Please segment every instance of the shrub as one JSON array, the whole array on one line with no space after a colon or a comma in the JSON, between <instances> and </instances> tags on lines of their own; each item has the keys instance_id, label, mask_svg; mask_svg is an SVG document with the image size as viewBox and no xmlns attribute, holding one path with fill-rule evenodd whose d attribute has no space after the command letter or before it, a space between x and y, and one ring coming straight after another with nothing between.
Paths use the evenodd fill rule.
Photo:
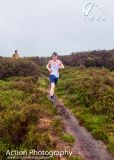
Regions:
<instances>
[{"instance_id":1,"label":"shrub","mask_svg":"<svg viewBox=\"0 0 114 160\"><path fill-rule=\"evenodd\" d=\"M0 58L0 79L2 79L13 76L28 76L39 75L40 73L39 69L38 71L38 66L33 61L26 59L13 60L9 58Z\"/></svg>"}]
</instances>

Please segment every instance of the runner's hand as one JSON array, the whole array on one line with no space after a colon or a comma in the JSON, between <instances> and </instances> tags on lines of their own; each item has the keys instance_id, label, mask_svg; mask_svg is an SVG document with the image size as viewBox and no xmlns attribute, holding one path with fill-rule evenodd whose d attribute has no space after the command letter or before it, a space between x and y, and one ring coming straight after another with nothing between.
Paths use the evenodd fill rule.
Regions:
<instances>
[{"instance_id":1,"label":"runner's hand","mask_svg":"<svg viewBox=\"0 0 114 160\"><path fill-rule=\"evenodd\" d=\"M59 69L64 69L64 66L61 64L59 64Z\"/></svg>"},{"instance_id":2,"label":"runner's hand","mask_svg":"<svg viewBox=\"0 0 114 160\"><path fill-rule=\"evenodd\" d=\"M50 68L49 70L50 74L52 71Z\"/></svg>"},{"instance_id":3,"label":"runner's hand","mask_svg":"<svg viewBox=\"0 0 114 160\"><path fill-rule=\"evenodd\" d=\"M64 69L64 67L60 66L59 67L60 69Z\"/></svg>"}]
</instances>

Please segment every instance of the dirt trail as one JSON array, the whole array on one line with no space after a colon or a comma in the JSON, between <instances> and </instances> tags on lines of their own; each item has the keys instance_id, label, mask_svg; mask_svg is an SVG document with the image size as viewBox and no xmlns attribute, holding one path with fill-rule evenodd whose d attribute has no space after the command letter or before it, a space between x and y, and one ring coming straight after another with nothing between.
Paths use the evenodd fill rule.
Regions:
<instances>
[{"instance_id":1,"label":"dirt trail","mask_svg":"<svg viewBox=\"0 0 114 160\"><path fill-rule=\"evenodd\" d=\"M74 136L75 140L75 142L73 148L73 154L77 155L77 154L81 156L84 160L114 160L114 159L108 152L105 145L102 142L95 140L93 136L83 127L79 125L79 122L69 110L62 104L58 101L56 96L55 95L54 102L54 106L57 107L59 113L63 119L66 127L67 132L73 136Z\"/></svg>"}]
</instances>

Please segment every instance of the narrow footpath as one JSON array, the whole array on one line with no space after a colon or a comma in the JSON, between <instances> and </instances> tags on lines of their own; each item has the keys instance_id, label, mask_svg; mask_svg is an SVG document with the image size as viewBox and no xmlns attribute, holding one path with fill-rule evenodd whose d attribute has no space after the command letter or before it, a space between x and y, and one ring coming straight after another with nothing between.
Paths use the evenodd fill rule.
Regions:
<instances>
[{"instance_id":1,"label":"narrow footpath","mask_svg":"<svg viewBox=\"0 0 114 160\"><path fill-rule=\"evenodd\" d=\"M57 97L55 95L53 103L54 105L57 109L59 113L62 118L66 128L66 131L70 134L75 138L75 142L72 151L74 155L79 155L85 160L114 160L114 156L113 158L108 152L106 147L104 143L100 141L97 141L90 133L87 129L79 125L79 121L62 103L58 101Z\"/></svg>"}]
</instances>

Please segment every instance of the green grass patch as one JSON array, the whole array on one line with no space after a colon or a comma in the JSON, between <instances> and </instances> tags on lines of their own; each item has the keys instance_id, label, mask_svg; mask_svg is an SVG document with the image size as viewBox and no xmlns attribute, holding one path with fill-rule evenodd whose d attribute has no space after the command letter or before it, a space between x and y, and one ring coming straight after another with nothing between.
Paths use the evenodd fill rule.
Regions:
<instances>
[{"instance_id":1,"label":"green grass patch","mask_svg":"<svg viewBox=\"0 0 114 160\"><path fill-rule=\"evenodd\" d=\"M62 133L61 135L61 139L64 140L64 141L72 144L75 140L73 136L67 133Z\"/></svg>"}]
</instances>

